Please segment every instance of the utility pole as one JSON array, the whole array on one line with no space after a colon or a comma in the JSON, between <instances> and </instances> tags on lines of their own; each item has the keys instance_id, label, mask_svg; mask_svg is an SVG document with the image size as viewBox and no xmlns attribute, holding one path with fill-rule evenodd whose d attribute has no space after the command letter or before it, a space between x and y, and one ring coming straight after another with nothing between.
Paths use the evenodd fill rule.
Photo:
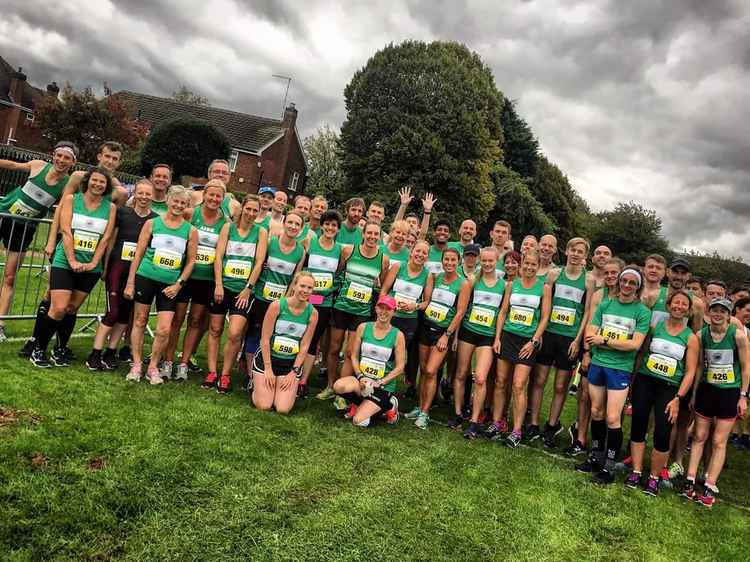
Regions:
<instances>
[{"instance_id":1,"label":"utility pole","mask_svg":"<svg viewBox=\"0 0 750 562\"><path fill-rule=\"evenodd\" d=\"M290 77L281 75L273 74L272 77L288 81L287 84L284 99L282 110L282 118L287 105L287 99L291 81L293 79Z\"/></svg>"}]
</instances>

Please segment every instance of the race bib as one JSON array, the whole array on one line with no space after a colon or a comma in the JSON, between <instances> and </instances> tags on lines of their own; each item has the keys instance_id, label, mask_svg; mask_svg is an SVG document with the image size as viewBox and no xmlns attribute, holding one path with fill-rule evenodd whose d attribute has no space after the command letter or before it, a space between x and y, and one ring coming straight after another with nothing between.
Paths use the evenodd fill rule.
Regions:
<instances>
[{"instance_id":1,"label":"race bib","mask_svg":"<svg viewBox=\"0 0 750 562\"><path fill-rule=\"evenodd\" d=\"M313 276L315 280L315 291L327 291L333 288L333 274L328 272L313 272Z\"/></svg>"},{"instance_id":2,"label":"race bib","mask_svg":"<svg viewBox=\"0 0 750 562\"><path fill-rule=\"evenodd\" d=\"M674 377L677 369L677 360L671 357L659 354L652 353L649 356L646 363L647 368L654 373L657 374L668 377Z\"/></svg>"},{"instance_id":3,"label":"race bib","mask_svg":"<svg viewBox=\"0 0 750 562\"><path fill-rule=\"evenodd\" d=\"M36 216L37 212L35 209L27 205L18 198L9 208L9 213L17 216L31 218Z\"/></svg>"},{"instance_id":4,"label":"race bib","mask_svg":"<svg viewBox=\"0 0 750 562\"><path fill-rule=\"evenodd\" d=\"M95 252L99 241L99 234L90 233L85 231L75 230L74 233L74 249L82 252L91 253Z\"/></svg>"},{"instance_id":5,"label":"race bib","mask_svg":"<svg viewBox=\"0 0 750 562\"><path fill-rule=\"evenodd\" d=\"M266 282L263 288L263 296L265 299L273 301L278 300L286 293L287 287L284 285Z\"/></svg>"},{"instance_id":6,"label":"race bib","mask_svg":"<svg viewBox=\"0 0 750 562\"><path fill-rule=\"evenodd\" d=\"M133 261L136 251L137 244L133 242L123 242L121 254L121 260L126 261Z\"/></svg>"},{"instance_id":7,"label":"race bib","mask_svg":"<svg viewBox=\"0 0 750 562\"><path fill-rule=\"evenodd\" d=\"M609 324L603 324L601 328L601 334L605 339L617 341L621 341L629 339L629 332L627 328L620 326Z\"/></svg>"},{"instance_id":8,"label":"race bib","mask_svg":"<svg viewBox=\"0 0 750 562\"><path fill-rule=\"evenodd\" d=\"M176 270L181 268L181 264L182 256L178 253L157 249L154 253L152 263L157 267L164 268L162 269Z\"/></svg>"},{"instance_id":9,"label":"race bib","mask_svg":"<svg viewBox=\"0 0 750 562\"><path fill-rule=\"evenodd\" d=\"M244 280L248 278L252 270L252 263L244 260L228 259L223 270L224 276L230 279L240 279Z\"/></svg>"},{"instance_id":10,"label":"race bib","mask_svg":"<svg viewBox=\"0 0 750 562\"><path fill-rule=\"evenodd\" d=\"M509 318L512 323L522 325L528 327L532 326L534 314L534 309L518 306L511 306L510 309Z\"/></svg>"},{"instance_id":11,"label":"race bib","mask_svg":"<svg viewBox=\"0 0 750 562\"><path fill-rule=\"evenodd\" d=\"M360 362L360 371L365 376L372 379L382 379L385 375L386 364L387 363L370 358L363 357Z\"/></svg>"},{"instance_id":12,"label":"race bib","mask_svg":"<svg viewBox=\"0 0 750 562\"><path fill-rule=\"evenodd\" d=\"M351 282L346 292L346 298L355 302L366 304L370 302L372 297L372 288L355 282Z\"/></svg>"},{"instance_id":13,"label":"race bib","mask_svg":"<svg viewBox=\"0 0 750 562\"><path fill-rule=\"evenodd\" d=\"M447 306L431 301L427 307L424 312L425 316L432 321L439 324L443 322L447 319L448 313L450 309Z\"/></svg>"},{"instance_id":14,"label":"race bib","mask_svg":"<svg viewBox=\"0 0 750 562\"><path fill-rule=\"evenodd\" d=\"M477 306L473 306L469 318L469 322L473 324L490 328L492 327L494 320L495 310L484 308Z\"/></svg>"},{"instance_id":15,"label":"race bib","mask_svg":"<svg viewBox=\"0 0 750 562\"><path fill-rule=\"evenodd\" d=\"M555 305L552 309L550 317L550 321L554 323L572 327L575 323L576 315L576 310L572 308Z\"/></svg>"},{"instance_id":16,"label":"race bib","mask_svg":"<svg viewBox=\"0 0 750 562\"><path fill-rule=\"evenodd\" d=\"M725 365L709 364L706 372L707 382L718 385L733 384L735 381L735 376L732 365Z\"/></svg>"},{"instance_id":17,"label":"race bib","mask_svg":"<svg viewBox=\"0 0 750 562\"><path fill-rule=\"evenodd\" d=\"M297 355L299 352L299 342L295 339L290 338L283 336L275 335L273 341L272 350L278 354L285 355Z\"/></svg>"},{"instance_id":18,"label":"race bib","mask_svg":"<svg viewBox=\"0 0 750 562\"><path fill-rule=\"evenodd\" d=\"M199 245L197 250L196 259L196 264L210 265L214 263L215 259L215 248L209 246Z\"/></svg>"}]
</instances>

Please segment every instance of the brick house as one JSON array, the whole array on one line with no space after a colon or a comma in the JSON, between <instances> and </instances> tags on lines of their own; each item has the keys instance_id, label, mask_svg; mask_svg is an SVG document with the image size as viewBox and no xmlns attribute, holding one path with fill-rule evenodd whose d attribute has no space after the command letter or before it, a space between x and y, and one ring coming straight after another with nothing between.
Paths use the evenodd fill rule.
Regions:
<instances>
[{"instance_id":1,"label":"brick house","mask_svg":"<svg viewBox=\"0 0 750 562\"><path fill-rule=\"evenodd\" d=\"M46 91L30 85L27 81L27 77L19 67L17 71L0 56L0 144L9 144L28 148L37 149L44 145L41 132L34 124L35 115L34 111L47 95L57 97L60 88L54 82L46 87Z\"/></svg>"},{"instance_id":2,"label":"brick house","mask_svg":"<svg viewBox=\"0 0 750 562\"><path fill-rule=\"evenodd\" d=\"M210 123L222 131L229 141L232 148L229 160L232 173L229 189L235 192L255 193L261 185L269 185L277 188L282 187L292 196L303 192L307 173L307 166L299 134L296 127L297 111L292 103L286 108L282 119L273 119L207 106L197 106L159 97L127 91L122 91L115 94L127 104L137 120L151 128L166 120L187 115Z\"/></svg>"}]
</instances>

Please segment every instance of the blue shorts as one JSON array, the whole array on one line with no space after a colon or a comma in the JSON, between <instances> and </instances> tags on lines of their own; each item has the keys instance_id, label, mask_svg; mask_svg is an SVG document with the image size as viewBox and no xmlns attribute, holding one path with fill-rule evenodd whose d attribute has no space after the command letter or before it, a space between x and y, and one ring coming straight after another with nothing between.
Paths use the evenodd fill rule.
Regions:
<instances>
[{"instance_id":1,"label":"blue shorts","mask_svg":"<svg viewBox=\"0 0 750 562\"><path fill-rule=\"evenodd\" d=\"M610 390L624 390L628 388L631 382L632 374L627 371L600 366L592 363L589 367L588 372L588 381L590 385L603 386Z\"/></svg>"}]
</instances>

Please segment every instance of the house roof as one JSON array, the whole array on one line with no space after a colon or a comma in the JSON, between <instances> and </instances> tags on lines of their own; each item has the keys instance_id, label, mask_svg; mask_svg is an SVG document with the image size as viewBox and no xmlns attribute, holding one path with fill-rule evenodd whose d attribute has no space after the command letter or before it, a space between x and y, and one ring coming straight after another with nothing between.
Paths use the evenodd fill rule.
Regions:
<instances>
[{"instance_id":1,"label":"house roof","mask_svg":"<svg viewBox=\"0 0 750 562\"><path fill-rule=\"evenodd\" d=\"M165 98L128 91L122 91L115 94L131 106L134 115L138 120L150 123L152 128L171 118L189 116L209 122L224 133L234 149L259 154L265 148L283 136L282 121L209 106L199 106L188 104Z\"/></svg>"},{"instance_id":2,"label":"house roof","mask_svg":"<svg viewBox=\"0 0 750 562\"><path fill-rule=\"evenodd\" d=\"M0 101L8 103L20 105L27 109L33 109L35 101L41 96L45 95L45 91L30 85L27 81L24 86L21 100L12 100L9 95L9 91L12 77L16 70L4 59L0 56Z\"/></svg>"}]
</instances>

